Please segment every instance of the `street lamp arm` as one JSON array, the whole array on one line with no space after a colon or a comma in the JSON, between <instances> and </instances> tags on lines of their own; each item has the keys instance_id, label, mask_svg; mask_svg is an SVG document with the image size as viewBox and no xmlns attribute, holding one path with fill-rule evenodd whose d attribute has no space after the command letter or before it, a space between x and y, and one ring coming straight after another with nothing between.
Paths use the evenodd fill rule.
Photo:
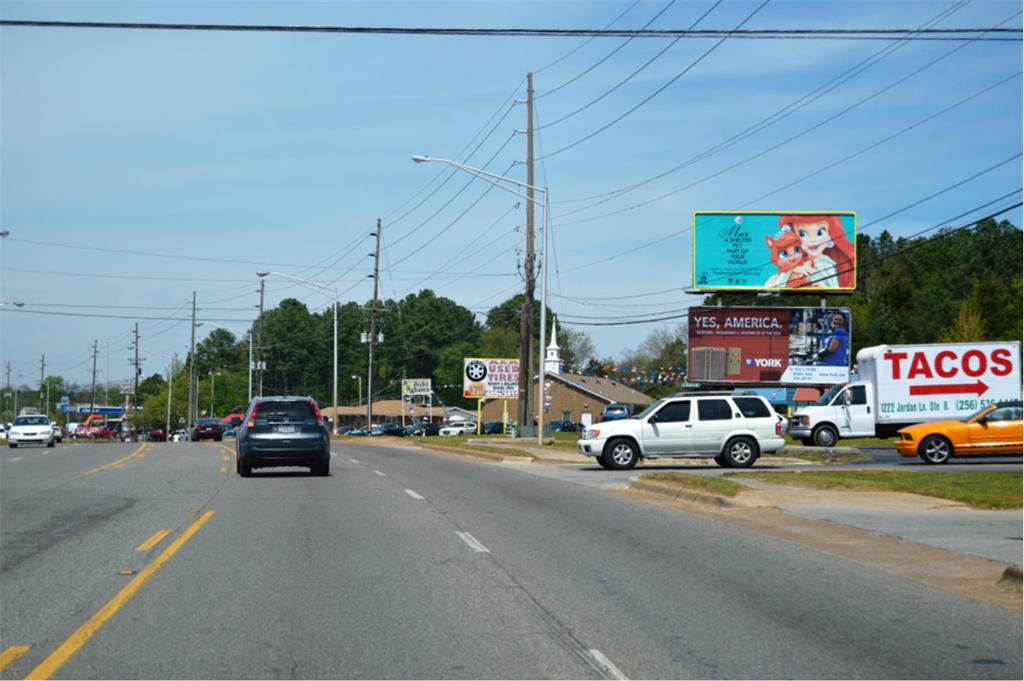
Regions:
<instances>
[{"instance_id":1,"label":"street lamp arm","mask_svg":"<svg viewBox=\"0 0 1024 681\"><path fill-rule=\"evenodd\" d=\"M542 207L543 202L505 186L500 182L507 182L523 188L541 192L547 195L547 188L530 185L511 178L493 173L448 159L436 158L418 155L413 155L412 160L417 163L432 162L443 163L470 173L489 183Z\"/></svg>"},{"instance_id":2,"label":"street lamp arm","mask_svg":"<svg viewBox=\"0 0 1024 681\"><path fill-rule=\"evenodd\" d=\"M336 290L335 288L322 285L278 272L257 272L257 276L261 278L269 276L274 276L283 278L291 281L296 284L303 285L322 291L333 293L336 297Z\"/></svg>"}]
</instances>

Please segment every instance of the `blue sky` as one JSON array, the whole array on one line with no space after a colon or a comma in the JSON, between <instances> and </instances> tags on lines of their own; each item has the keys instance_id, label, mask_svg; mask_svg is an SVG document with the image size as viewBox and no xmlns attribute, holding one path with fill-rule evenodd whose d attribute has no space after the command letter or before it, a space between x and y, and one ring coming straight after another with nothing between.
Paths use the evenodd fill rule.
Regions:
<instances>
[{"instance_id":1,"label":"blue sky","mask_svg":"<svg viewBox=\"0 0 1024 681\"><path fill-rule=\"evenodd\" d=\"M127 347L135 317L185 317L194 289L203 316L240 334L255 313L257 270L271 269L339 288L344 300L366 301L372 293L369 231L384 218L383 295L395 298L427 286L482 314L520 289L516 265L525 217L514 196L434 164L414 165L413 153L457 159L525 180L525 106L525 73L534 71L538 157L536 181L551 188L550 306L569 321L675 310L697 301L680 293L692 284L690 226L694 210L855 210L862 226L1001 163L972 181L861 231L911 234L969 212L1021 188L1022 55L1020 42L729 40L618 123L571 148L555 153L605 126L669 83L715 43L709 39L681 39L633 78L586 108L666 47L668 39L634 39L594 69L561 88L626 42L625 38L468 37L147 31L2 27L0 31L0 221L12 234L0 244L2 301L26 306L0 314L2 353L16 384L38 380L39 357L45 353L50 372L81 383L89 379L91 344L99 338L101 380L128 377ZM664 2L1 2L3 19L428 27L603 28L640 28L670 3ZM772 0L746 24L746 28L915 28L953 8L937 27L1021 27L1020 2L821 2ZM146 375L163 369L170 355L187 351L189 324L142 319L140 325ZM699 156L888 47L875 64L775 124L708 157ZM620 356L658 326L585 327L601 355ZM687 28L715 3L676 1L651 28ZM699 26L732 29L761 3L725 0ZM320 308L324 296L268 279L268 306L295 294ZM633 191L587 200L646 180L697 156L697 161ZM672 289L680 291L609 302L604 298ZM31 312L125 315L114 319L35 314ZM1012 205L1020 194L991 205ZM1006 215L1020 225L1020 209Z\"/></svg>"}]
</instances>

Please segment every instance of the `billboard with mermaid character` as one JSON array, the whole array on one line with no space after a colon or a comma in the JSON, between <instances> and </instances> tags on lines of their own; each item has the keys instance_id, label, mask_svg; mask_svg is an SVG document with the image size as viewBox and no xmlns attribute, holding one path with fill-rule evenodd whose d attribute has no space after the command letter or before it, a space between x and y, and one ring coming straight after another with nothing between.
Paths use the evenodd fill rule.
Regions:
<instances>
[{"instance_id":1,"label":"billboard with mermaid character","mask_svg":"<svg viewBox=\"0 0 1024 681\"><path fill-rule=\"evenodd\" d=\"M856 214L851 211L812 212L808 211L778 212L709 211L694 213L693 236L693 256L694 290L773 290L778 291L811 290L856 290Z\"/></svg>"}]
</instances>

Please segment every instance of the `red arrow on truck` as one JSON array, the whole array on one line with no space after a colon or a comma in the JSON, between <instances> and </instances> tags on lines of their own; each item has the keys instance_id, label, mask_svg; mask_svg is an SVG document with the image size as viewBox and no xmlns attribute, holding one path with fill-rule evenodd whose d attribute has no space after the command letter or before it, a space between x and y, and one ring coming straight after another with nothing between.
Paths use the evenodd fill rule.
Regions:
<instances>
[{"instance_id":1,"label":"red arrow on truck","mask_svg":"<svg viewBox=\"0 0 1024 681\"><path fill-rule=\"evenodd\" d=\"M979 379L976 383L956 384L918 385L909 386L909 395L930 395L961 394L974 393L980 396L988 390L989 386Z\"/></svg>"}]
</instances>

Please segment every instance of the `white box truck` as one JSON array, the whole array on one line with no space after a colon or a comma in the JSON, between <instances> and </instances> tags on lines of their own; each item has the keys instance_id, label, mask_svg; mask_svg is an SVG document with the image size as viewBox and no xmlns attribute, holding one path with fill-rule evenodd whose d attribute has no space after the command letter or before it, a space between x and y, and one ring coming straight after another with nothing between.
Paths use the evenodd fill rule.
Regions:
<instances>
[{"instance_id":1,"label":"white box truck","mask_svg":"<svg viewBox=\"0 0 1024 681\"><path fill-rule=\"evenodd\" d=\"M793 416L789 433L807 445L833 446L842 438L870 437L893 438L899 429L916 423L963 418L993 402L1022 399L1021 346L1018 341L878 346L863 349L856 355L859 380L834 386L814 405L797 409Z\"/></svg>"}]
</instances>

